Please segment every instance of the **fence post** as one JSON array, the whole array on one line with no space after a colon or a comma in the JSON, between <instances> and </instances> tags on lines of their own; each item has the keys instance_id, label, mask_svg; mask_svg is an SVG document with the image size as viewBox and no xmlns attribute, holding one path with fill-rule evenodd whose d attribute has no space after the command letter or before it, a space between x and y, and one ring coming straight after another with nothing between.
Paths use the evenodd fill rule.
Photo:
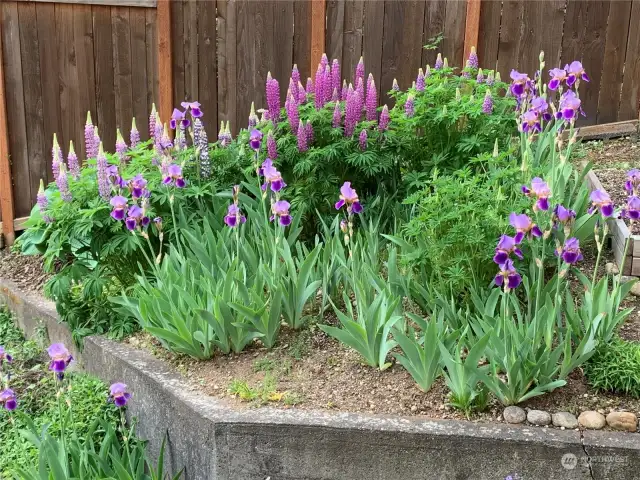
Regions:
<instances>
[{"instance_id":1,"label":"fence post","mask_svg":"<svg viewBox=\"0 0 640 480\"><path fill-rule=\"evenodd\" d=\"M481 0L467 0L464 45L464 62L468 58L472 47L477 47L479 36L479 28L480 18Z\"/></svg>"},{"instance_id":2,"label":"fence post","mask_svg":"<svg viewBox=\"0 0 640 480\"><path fill-rule=\"evenodd\" d=\"M311 7L311 56L310 60L311 64L311 75L313 78L314 66L319 63L325 50L325 34L326 12L325 0L312 0Z\"/></svg>"},{"instance_id":3,"label":"fence post","mask_svg":"<svg viewBox=\"0 0 640 480\"><path fill-rule=\"evenodd\" d=\"M12 245L15 239L13 202L12 183L12 178L9 158L7 117L6 112L6 105L3 64L2 57L2 23L0 18L0 210L2 214L2 232L7 245Z\"/></svg>"},{"instance_id":4,"label":"fence post","mask_svg":"<svg viewBox=\"0 0 640 480\"><path fill-rule=\"evenodd\" d=\"M171 0L157 0L157 26L158 52L159 103L159 114L163 122L168 122L170 118L173 106L173 86L172 63L171 15Z\"/></svg>"}]
</instances>

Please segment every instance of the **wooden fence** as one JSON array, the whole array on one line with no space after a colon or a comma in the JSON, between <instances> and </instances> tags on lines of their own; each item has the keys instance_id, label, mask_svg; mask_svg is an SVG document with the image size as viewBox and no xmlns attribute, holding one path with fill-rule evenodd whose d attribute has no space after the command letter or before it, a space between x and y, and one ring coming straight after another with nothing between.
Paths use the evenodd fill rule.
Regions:
<instances>
[{"instance_id":1,"label":"wooden fence","mask_svg":"<svg viewBox=\"0 0 640 480\"><path fill-rule=\"evenodd\" d=\"M264 85L268 70L279 80L284 95L293 62L297 63L303 79L312 75L322 52L341 61L342 75L350 79L361 54L368 72L373 74L383 101L395 77L403 88L409 86L420 67L434 62L437 50L422 48L431 38L444 34L439 48L452 66L462 65L471 45L477 45L481 67L498 70L506 80L512 67L533 74L538 65L538 52L544 49L547 69L580 58L592 80L580 89L588 124L637 119L640 84L640 0L179 0L0 0L2 55L0 78L4 78L4 92L0 87L0 198L3 228L8 237L32 207L41 177L50 181L52 135L56 132L65 152L71 139L84 159L83 130L85 111L90 111L108 150L114 147L116 126L127 132L134 115L144 139L147 135L146 122L152 101L158 103L164 121L175 104L185 100L199 100L203 105L209 138L215 139L220 120L229 121L234 131L246 125L251 101L258 107L265 105Z\"/></svg>"}]
</instances>

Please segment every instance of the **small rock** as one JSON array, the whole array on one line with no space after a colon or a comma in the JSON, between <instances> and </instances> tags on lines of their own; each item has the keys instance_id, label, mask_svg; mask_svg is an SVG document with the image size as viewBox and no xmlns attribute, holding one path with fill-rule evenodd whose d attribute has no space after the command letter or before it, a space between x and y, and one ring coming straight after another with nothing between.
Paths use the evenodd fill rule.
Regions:
<instances>
[{"instance_id":1,"label":"small rock","mask_svg":"<svg viewBox=\"0 0 640 480\"><path fill-rule=\"evenodd\" d=\"M612 412L607 415L606 420L608 425L615 430L618 430L634 432L637 430L637 418L635 414L628 412Z\"/></svg>"},{"instance_id":2,"label":"small rock","mask_svg":"<svg viewBox=\"0 0 640 480\"><path fill-rule=\"evenodd\" d=\"M632 287L631 286L630 293L635 296L640 296L640 282L636 282Z\"/></svg>"},{"instance_id":3,"label":"small rock","mask_svg":"<svg viewBox=\"0 0 640 480\"><path fill-rule=\"evenodd\" d=\"M619 272L619 270L615 263L611 262L607 263L606 262L605 269L606 273L609 274L618 274Z\"/></svg>"},{"instance_id":4,"label":"small rock","mask_svg":"<svg viewBox=\"0 0 640 480\"><path fill-rule=\"evenodd\" d=\"M585 411L580 414L578 418L579 424L585 428L598 430L604 428L606 421L604 416L598 412L594 411Z\"/></svg>"},{"instance_id":5,"label":"small rock","mask_svg":"<svg viewBox=\"0 0 640 480\"><path fill-rule=\"evenodd\" d=\"M623 283L624 283L635 280L638 278L636 277L626 275L622 275L621 277L620 275L620 282Z\"/></svg>"},{"instance_id":6,"label":"small rock","mask_svg":"<svg viewBox=\"0 0 640 480\"><path fill-rule=\"evenodd\" d=\"M552 415L552 419L553 425L557 427L572 429L578 427L578 421L576 417L572 414L568 412L557 412Z\"/></svg>"},{"instance_id":7,"label":"small rock","mask_svg":"<svg viewBox=\"0 0 640 480\"><path fill-rule=\"evenodd\" d=\"M548 425L552 422L551 416L548 412L540 410L530 410L527 415L527 421L533 425L544 426Z\"/></svg>"},{"instance_id":8,"label":"small rock","mask_svg":"<svg viewBox=\"0 0 640 480\"><path fill-rule=\"evenodd\" d=\"M417 407L416 405L412 405L410 409L411 412L415 412L417 411Z\"/></svg>"},{"instance_id":9,"label":"small rock","mask_svg":"<svg viewBox=\"0 0 640 480\"><path fill-rule=\"evenodd\" d=\"M516 424L523 423L527 419L527 415L523 409L519 407L515 406L509 406L504 409L503 415L505 422L512 424Z\"/></svg>"}]
</instances>

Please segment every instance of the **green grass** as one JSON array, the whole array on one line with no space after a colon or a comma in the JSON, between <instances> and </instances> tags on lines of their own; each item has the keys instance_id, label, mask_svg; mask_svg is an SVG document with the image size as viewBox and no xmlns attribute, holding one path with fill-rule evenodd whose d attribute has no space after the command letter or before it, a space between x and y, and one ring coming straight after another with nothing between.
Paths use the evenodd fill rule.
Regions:
<instances>
[{"instance_id":1,"label":"green grass","mask_svg":"<svg viewBox=\"0 0 640 480\"><path fill-rule=\"evenodd\" d=\"M617 338L612 341L597 348L596 352L584 366L584 373L589 383L598 390L626 394L640 399L640 344Z\"/></svg>"},{"instance_id":2,"label":"green grass","mask_svg":"<svg viewBox=\"0 0 640 480\"><path fill-rule=\"evenodd\" d=\"M51 434L58 437L60 426L53 374L48 371L48 361L43 350L44 344L33 341L25 341L21 333L14 325L9 315L0 309L0 343L15 359L10 368L11 375L9 387L15 391L19 401L18 408L13 416L15 427L11 424L8 411L0 409L0 478L12 478L11 472L18 466L31 466L36 462L37 452L34 446L17 435L16 430L27 429L23 416L29 416L36 426L40 429L47 425ZM118 419L116 408L107 402L107 388L102 382L85 374L69 372L67 376L71 390L69 394L73 417L71 428L81 436L85 435L91 424L96 418L103 418L114 422ZM4 389L8 381L5 374L2 381Z\"/></svg>"}]
</instances>

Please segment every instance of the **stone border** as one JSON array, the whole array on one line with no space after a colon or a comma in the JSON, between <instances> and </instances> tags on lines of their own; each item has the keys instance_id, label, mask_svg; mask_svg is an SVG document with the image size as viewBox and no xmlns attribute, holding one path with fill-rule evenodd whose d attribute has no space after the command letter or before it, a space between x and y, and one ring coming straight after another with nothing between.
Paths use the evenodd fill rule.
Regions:
<instances>
[{"instance_id":1,"label":"stone border","mask_svg":"<svg viewBox=\"0 0 640 480\"><path fill-rule=\"evenodd\" d=\"M560 430L545 428L350 413L275 409L271 408L238 409L221 400L195 392L167 364L145 352L99 337L86 337L83 352L76 352L79 366L106 382L125 381L135 395L128 412L138 418L138 433L149 440L152 454L156 454L163 438L167 437L166 467L176 470L185 466L186 480L295 480L446 479L502 479L517 472L522 479L603 479L612 480L633 478L640 469L640 448L636 436L617 432ZM53 304L36 295L23 293L11 282L0 279L0 304L6 304L14 314L20 327L30 336L44 326L51 341L72 345L70 332L64 324L60 324Z\"/></svg>"}]
</instances>

